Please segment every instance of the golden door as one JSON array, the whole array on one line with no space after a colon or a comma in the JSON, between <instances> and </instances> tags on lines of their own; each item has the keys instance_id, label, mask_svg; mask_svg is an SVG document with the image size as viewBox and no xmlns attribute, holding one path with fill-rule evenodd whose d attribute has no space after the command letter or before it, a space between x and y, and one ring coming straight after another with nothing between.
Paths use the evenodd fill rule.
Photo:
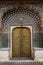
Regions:
<instances>
[{"instance_id":1,"label":"golden door","mask_svg":"<svg viewBox=\"0 0 43 65\"><path fill-rule=\"evenodd\" d=\"M15 57L30 57L31 55L31 33L29 28L23 27L18 27L14 29L13 28L12 35L12 56Z\"/></svg>"}]
</instances>

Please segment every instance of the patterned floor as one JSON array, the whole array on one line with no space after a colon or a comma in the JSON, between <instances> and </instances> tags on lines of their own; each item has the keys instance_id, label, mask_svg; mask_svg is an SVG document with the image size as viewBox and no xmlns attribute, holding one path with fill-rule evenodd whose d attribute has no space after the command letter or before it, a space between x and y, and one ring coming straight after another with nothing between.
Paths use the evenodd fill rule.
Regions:
<instances>
[{"instance_id":1,"label":"patterned floor","mask_svg":"<svg viewBox=\"0 0 43 65\"><path fill-rule=\"evenodd\" d=\"M0 64L1 65L43 65L43 62L3 62L1 63Z\"/></svg>"}]
</instances>

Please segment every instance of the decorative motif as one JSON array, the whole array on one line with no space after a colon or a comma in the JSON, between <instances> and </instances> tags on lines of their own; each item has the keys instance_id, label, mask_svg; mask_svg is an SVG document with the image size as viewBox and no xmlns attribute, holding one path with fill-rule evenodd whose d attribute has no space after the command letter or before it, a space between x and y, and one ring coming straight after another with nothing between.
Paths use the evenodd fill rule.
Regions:
<instances>
[{"instance_id":1,"label":"decorative motif","mask_svg":"<svg viewBox=\"0 0 43 65\"><path fill-rule=\"evenodd\" d=\"M32 42L37 45L35 46L38 47L39 43L39 39L38 38L37 35L38 36L36 32L37 31L39 31L38 34L40 35L39 32L40 32L41 28L41 19L38 12L37 12L33 9L31 9L19 7L20 8L14 8L9 10L3 14L3 16L2 20L3 26L5 30L4 31L8 29L9 27L15 25L13 26L18 26L22 25L18 23L20 22L19 19L22 18L23 20L23 25L26 25L24 26L28 25L32 25L33 29L33 33L34 33L35 30L35 34L33 34L33 38L34 38L33 41L35 39L35 41ZM40 40L42 41L41 37ZM35 36L35 35L36 35L37 36ZM41 44L41 43L40 42L40 44ZM40 37L40 36L39 36L39 37ZM37 40L38 39L38 41Z\"/></svg>"},{"instance_id":2,"label":"decorative motif","mask_svg":"<svg viewBox=\"0 0 43 65\"><path fill-rule=\"evenodd\" d=\"M23 22L22 18L20 18L20 22L18 23L22 26L21 27L23 26Z\"/></svg>"},{"instance_id":3,"label":"decorative motif","mask_svg":"<svg viewBox=\"0 0 43 65\"><path fill-rule=\"evenodd\" d=\"M10 10L9 10L3 14L3 16L2 20L3 24L6 28L12 25L19 25L18 22L20 17L24 18L23 19L24 25L26 22L26 26L28 23L28 25L32 25L33 26L38 30L40 30L41 26L40 28L41 21L40 18L37 11L36 13L32 8L31 10L26 8L21 8L23 7L19 8L21 7L17 8L14 8ZM30 17L30 21L29 19Z\"/></svg>"}]
</instances>

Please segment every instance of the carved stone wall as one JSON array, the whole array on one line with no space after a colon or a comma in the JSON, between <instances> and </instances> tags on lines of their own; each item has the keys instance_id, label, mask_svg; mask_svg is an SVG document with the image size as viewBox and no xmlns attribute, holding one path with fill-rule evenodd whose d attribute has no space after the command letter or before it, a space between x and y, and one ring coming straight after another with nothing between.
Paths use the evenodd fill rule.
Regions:
<instances>
[{"instance_id":1,"label":"carved stone wall","mask_svg":"<svg viewBox=\"0 0 43 65\"><path fill-rule=\"evenodd\" d=\"M43 34L41 32L42 29L41 24L41 11L42 13L41 8L41 4L28 4L24 3L22 6L17 4L17 3L13 4L8 4L4 5L6 4L0 6L0 13L2 16L2 21L1 22L3 26L2 25L3 28L1 30L3 34L6 33L7 33L8 35L10 26L20 26L19 21L20 23L20 19L21 17L23 21L23 25L27 26L28 24L28 26L31 25L33 29L33 45L37 47L43 47L42 45L43 39L42 41L42 36ZM39 42L39 40L40 40L40 41Z\"/></svg>"}]
</instances>

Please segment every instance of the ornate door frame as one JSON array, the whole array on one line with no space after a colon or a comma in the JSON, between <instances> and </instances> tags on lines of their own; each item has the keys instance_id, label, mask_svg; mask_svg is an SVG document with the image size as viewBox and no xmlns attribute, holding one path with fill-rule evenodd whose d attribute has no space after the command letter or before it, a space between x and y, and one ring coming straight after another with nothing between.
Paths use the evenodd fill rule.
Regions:
<instances>
[{"instance_id":1,"label":"ornate door frame","mask_svg":"<svg viewBox=\"0 0 43 65\"><path fill-rule=\"evenodd\" d=\"M10 58L12 58L12 30L17 27L21 27L21 26L10 26ZM30 29L31 33L31 56L32 58L33 54L32 46L33 48L32 43L32 26L22 26L24 27L26 27Z\"/></svg>"}]
</instances>

